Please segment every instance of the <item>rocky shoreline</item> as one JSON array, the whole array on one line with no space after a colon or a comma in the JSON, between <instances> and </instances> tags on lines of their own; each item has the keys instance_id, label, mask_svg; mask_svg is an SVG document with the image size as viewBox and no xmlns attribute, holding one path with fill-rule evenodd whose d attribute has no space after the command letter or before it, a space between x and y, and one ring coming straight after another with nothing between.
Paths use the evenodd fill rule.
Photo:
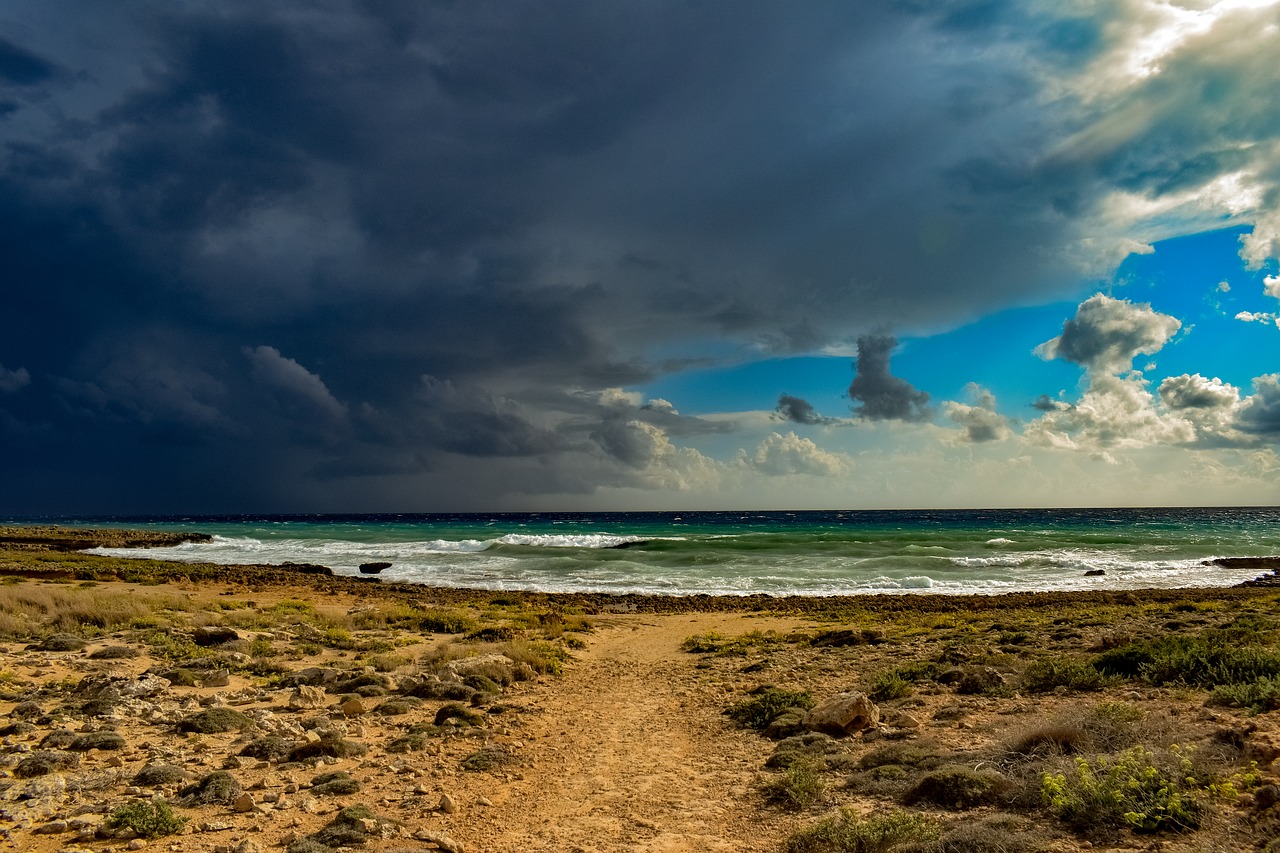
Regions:
<instances>
[{"instance_id":1,"label":"rocky shoreline","mask_svg":"<svg viewBox=\"0 0 1280 853\"><path fill-rule=\"evenodd\" d=\"M917 853L1034 853L1143 848L1154 831L1165 853L1262 849L1280 828L1280 621L1275 620L1276 591L1262 581L1229 588L957 596L893 595L800 598L511 593L437 588L334 575L321 566L195 566L85 554L78 548L140 539L133 532L0 528L0 841L24 853L111 853L155 849L178 853L337 853L347 848L414 853L523 849L831 852L804 840L858 829L850 814L910 829ZM1106 822L1072 818L1076 759L1179 787L1186 826L1170 828L1161 812L1144 816L1151 830L1131 830L1119 811ZM1274 557L1220 563L1275 572ZM1043 780L1060 778L1065 787L1051 799Z\"/></svg>"}]
</instances>

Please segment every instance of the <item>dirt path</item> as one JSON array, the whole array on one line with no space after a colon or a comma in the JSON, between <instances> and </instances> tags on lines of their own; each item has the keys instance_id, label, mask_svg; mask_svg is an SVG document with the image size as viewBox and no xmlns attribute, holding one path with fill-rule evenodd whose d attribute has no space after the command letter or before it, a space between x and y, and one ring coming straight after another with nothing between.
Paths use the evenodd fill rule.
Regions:
<instances>
[{"instance_id":1,"label":"dirt path","mask_svg":"<svg viewBox=\"0 0 1280 853\"><path fill-rule=\"evenodd\" d=\"M722 715L729 687L697 677L696 657L679 653L679 644L691 634L716 629L735 632L763 627L757 619L744 627L742 617L718 615L693 619L688 617L626 618L602 626L565 676L528 693L528 705L536 710L525 730L520 775L488 798L494 806L482 808L485 827L470 819L458 835L476 841L467 847L498 851L529 849L590 853L621 851L775 851L789 821L772 809L763 809L755 786L769 746L756 735L733 728Z\"/></svg>"}]
</instances>

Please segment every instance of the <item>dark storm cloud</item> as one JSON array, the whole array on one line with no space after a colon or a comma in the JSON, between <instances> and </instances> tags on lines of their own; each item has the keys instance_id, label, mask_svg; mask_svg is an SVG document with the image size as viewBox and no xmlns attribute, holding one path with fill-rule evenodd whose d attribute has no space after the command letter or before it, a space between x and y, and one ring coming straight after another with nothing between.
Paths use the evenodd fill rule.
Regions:
<instances>
[{"instance_id":1,"label":"dark storm cloud","mask_svg":"<svg viewBox=\"0 0 1280 853\"><path fill-rule=\"evenodd\" d=\"M865 336L858 339L854 378L848 390L849 397L860 405L854 409L856 416L869 420L928 421L934 413L928 403L930 395L915 388L905 380L891 375L889 363L892 352L898 341L890 336Z\"/></svg>"},{"instance_id":2,"label":"dark storm cloud","mask_svg":"<svg viewBox=\"0 0 1280 853\"><path fill-rule=\"evenodd\" d=\"M805 399L785 394L781 394L774 414L783 420L795 423L814 425L824 425L838 423L838 419L823 416Z\"/></svg>"},{"instance_id":3,"label":"dark storm cloud","mask_svg":"<svg viewBox=\"0 0 1280 853\"><path fill-rule=\"evenodd\" d=\"M1246 433L1271 438L1280 438L1280 374L1269 374L1254 379L1254 394L1249 397L1237 415L1235 427Z\"/></svg>"},{"instance_id":4,"label":"dark storm cloud","mask_svg":"<svg viewBox=\"0 0 1280 853\"><path fill-rule=\"evenodd\" d=\"M0 36L0 84L28 86L45 82L54 77L58 70L56 65L19 45Z\"/></svg>"},{"instance_id":5,"label":"dark storm cloud","mask_svg":"<svg viewBox=\"0 0 1280 853\"><path fill-rule=\"evenodd\" d=\"M1042 412L1052 412L1059 411L1070 408L1070 404L1052 397L1046 394L1041 394L1030 404L1032 408Z\"/></svg>"},{"instance_id":6,"label":"dark storm cloud","mask_svg":"<svg viewBox=\"0 0 1280 853\"><path fill-rule=\"evenodd\" d=\"M0 486L0 508L35 510L38 492L58 506L57 476L96 457L133 456L137 475L84 485L84 501L146 500L139 481L164 480L163 506L191 508L257 494L269 505L297 509L316 495L306 478L435 472L386 495L426 502L539 490L589 492L593 482L632 486L629 464L670 451L664 440L733 428L657 408L614 411L597 396L707 359L706 352L805 353L879 329L950 326L1010 300L1050 293L1114 260L1117 227L1097 213L1115 186L1164 197L1228 171L1255 166L1273 117L1263 62L1229 61L1217 70L1220 122L1191 121L1213 91L1176 86L1125 133L1085 134L1116 106L1076 77L1114 42L1115 21L1029 12L1020 4L952 2L768 4L481 2L460 4L144 2L77 6L20 0L0 11L0 254L4 258L0 364L29 378L0 398L3 463L33 473ZM889 372L864 355L851 393L865 418L925 417L923 395ZM1180 54L1168 66L1185 82L1206 69ZM473 477L442 479L466 458ZM1077 95L1058 96L1061 76L1071 76ZM183 469L221 479L209 485Z\"/></svg>"}]
</instances>

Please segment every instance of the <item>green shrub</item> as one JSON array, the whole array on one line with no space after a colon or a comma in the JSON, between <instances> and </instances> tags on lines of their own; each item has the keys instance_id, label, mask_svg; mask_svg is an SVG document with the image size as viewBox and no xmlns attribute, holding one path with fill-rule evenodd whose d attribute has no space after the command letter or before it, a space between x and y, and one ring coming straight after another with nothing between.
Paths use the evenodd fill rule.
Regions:
<instances>
[{"instance_id":1,"label":"green shrub","mask_svg":"<svg viewBox=\"0 0 1280 853\"><path fill-rule=\"evenodd\" d=\"M482 748L463 759L461 765L464 770L475 772L491 770L516 763L516 756L504 747L499 745L491 745Z\"/></svg>"},{"instance_id":2,"label":"green shrub","mask_svg":"<svg viewBox=\"0 0 1280 853\"><path fill-rule=\"evenodd\" d=\"M140 837L149 839L175 834L181 831L186 822L185 818L175 815L169 803L158 797L150 801L142 801L134 802L118 807L108 816L107 823L111 828L128 828Z\"/></svg>"},{"instance_id":3,"label":"green shrub","mask_svg":"<svg viewBox=\"0 0 1280 853\"><path fill-rule=\"evenodd\" d=\"M1078 691L1090 691L1103 689L1112 680L1084 659L1076 658L1044 658L1030 663L1023 676L1023 687L1030 692L1048 692L1060 687Z\"/></svg>"},{"instance_id":4,"label":"green shrub","mask_svg":"<svg viewBox=\"0 0 1280 853\"><path fill-rule=\"evenodd\" d=\"M243 731L255 725L252 719L246 715L227 707L216 706L197 713L178 722L177 727L180 732L191 732L205 734L235 731Z\"/></svg>"},{"instance_id":5,"label":"green shrub","mask_svg":"<svg viewBox=\"0 0 1280 853\"><path fill-rule=\"evenodd\" d=\"M1092 663L1101 672L1129 678L1141 678L1155 685L1182 684L1210 689L1224 685L1251 683L1260 679L1280 677L1280 653L1253 644L1261 635L1247 626L1206 631L1196 636L1171 636L1127 645L1098 655Z\"/></svg>"},{"instance_id":6,"label":"green shrub","mask_svg":"<svg viewBox=\"0 0 1280 853\"><path fill-rule=\"evenodd\" d=\"M1137 832L1185 831L1198 828L1202 812L1189 760L1175 752L1171 756L1173 767L1164 767L1146 747L1138 746L1122 752L1112 759L1099 758L1092 762L1082 757L1076 760L1074 772L1069 774L1043 774L1041 792L1044 803L1067 824L1084 833L1103 832L1129 827Z\"/></svg>"},{"instance_id":7,"label":"green shrub","mask_svg":"<svg viewBox=\"0 0 1280 853\"><path fill-rule=\"evenodd\" d=\"M420 613L418 619L418 629L425 632L448 634L464 634L475 629L476 625L473 619L463 612L447 609L432 609Z\"/></svg>"},{"instance_id":8,"label":"green shrub","mask_svg":"<svg viewBox=\"0 0 1280 853\"><path fill-rule=\"evenodd\" d=\"M967 767L949 766L927 773L905 794L904 804L913 805L924 802L950 809L964 810L995 802L1009 786L1008 781L998 772L986 769L972 770Z\"/></svg>"},{"instance_id":9,"label":"green shrub","mask_svg":"<svg viewBox=\"0 0 1280 853\"><path fill-rule=\"evenodd\" d=\"M826 793L826 786L821 776L821 763L810 758L797 758L781 774L765 783L763 790L766 800L785 809L798 812L809 808L821 801Z\"/></svg>"},{"instance_id":10,"label":"green shrub","mask_svg":"<svg viewBox=\"0 0 1280 853\"><path fill-rule=\"evenodd\" d=\"M869 686L868 695L873 701L882 702L909 696L914 692L914 685L897 670L893 670L881 673L873 678Z\"/></svg>"},{"instance_id":11,"label":"green shrub","mask_svg":"<svg viewBox=\"0 0 1280 853\"><path fill-rule=\"evenodd\" d=\"M1263 713L1280 708L1280 678L1263 677L1251 682L1222 685L1214 688L1210 700L1211 704L1244 708L1254 713Z\"/></svg>"},{"instance_id":12,"label":"green shrub","mask_svg":"<svg viewBox=\"0 0 1280 853\"><path fill-rule=\"evenodd\" d=\"M750 699L726 709L725 714L743 727L763 730L784 711L791 708L811 709L815 703L809 692L784 690L772 687L766 687L756 690Z\"/></svg>"},{"instance_id":13,"label":"green shrub","mask_svg":"<svg viewBox=\"0 0 1280 853\"><path fill-rule=\"evenodd\" d=\"M785 641L783 637L772 631L761 632L757 630L735 637L726 637L714 631L689 637L681 645L683 651L694 653L714 654L722 656L745 656L750 648L766 648L780 644Z\"/></svg>"},{"instance_id":14,"label":"green shrub","mask_svg":"<svg viewBox=\"0 0 1280 853\"><path fill-rule=\"evenodd\" d=\"M517 665L524 664L531 668L535 673L542 674L561 675L564 664L572 658L567 650L550 642L534 642L514 641L502 647L501 652Z\"/></svg>"},{"instance_id":15,"label":"green shrub","mask_svg":"<svg viewBox=\"0 0 1280 853\"><path fill-rule=\"evenodd\" d=\"M703 634L694 635L685 639L681 646L681 650L689 653L712 654L720 652L728 641L724 636L714 631L710 631Z\"/></svg>"},{"instance_id":16,"label":"green shrub","mask_svg":"<svg viewBox=\"0 0 1280 853\"><path fill-rule=\"evenodd\" d=\"M279 615L315 615L315 606L304 600L285 598L264 609L264 613Z\"/></svg>"},{"instance_id":17,"label":"green shrub","mask_svg":"<svg viewBox=\"0 0 1280 853\"><path fill-rule=\"evenodd\" d=\"M894 812L862 818L850 810L842 809L840 813L794 835L788 840L784 849L788 853L890 853L896 849L924 845L936 840L940 834L938 825L924 817L904 812Z\"/></svg>"}]
</instances>

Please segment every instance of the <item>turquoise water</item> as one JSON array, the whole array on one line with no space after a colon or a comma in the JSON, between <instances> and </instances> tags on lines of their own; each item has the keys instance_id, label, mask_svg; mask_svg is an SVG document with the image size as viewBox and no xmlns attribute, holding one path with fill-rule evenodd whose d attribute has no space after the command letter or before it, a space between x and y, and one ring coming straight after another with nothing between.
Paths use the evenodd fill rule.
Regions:
<instances>
[{"instance_id":1,"label":"turquoise water","mask_svg":"<svg viewBox=\"0 0 1280 853\"><path fill-rule=\"evenodd\" d=\"M513 590L712 594L998 593L1020 591L1231 586L1254 576L1257 572L1200 565L1213 557L1280 555L1280 508L1207 509L1013 510L909 512L748 512L220 517L101 519L58 519L67 522L203 532L214 535L214 542L150 550L102 549L102 553L221 563L317 563L354 576L362 562L391 561L382 579L444 586ZM1087 578L1084 572L1101 569L1105 575Z\"/></svg>"}]
</instances>

